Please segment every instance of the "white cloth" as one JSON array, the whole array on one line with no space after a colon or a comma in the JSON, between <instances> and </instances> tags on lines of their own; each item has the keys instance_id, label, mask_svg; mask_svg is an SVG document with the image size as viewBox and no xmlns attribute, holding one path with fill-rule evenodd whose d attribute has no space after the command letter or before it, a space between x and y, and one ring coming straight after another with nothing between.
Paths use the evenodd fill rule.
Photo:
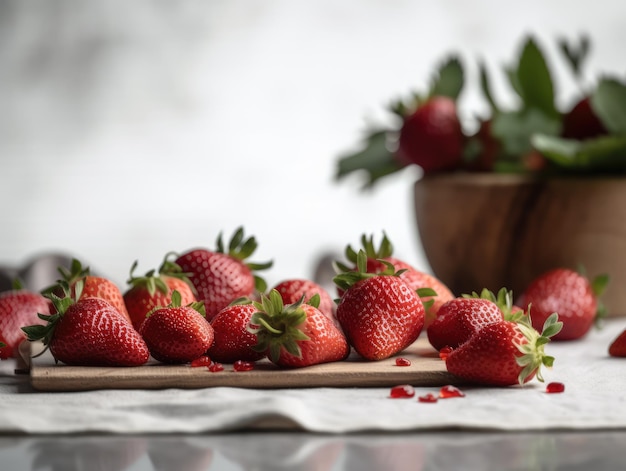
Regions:
<instances>
[{"instance_id":1,"label":"white cloth","mask_svg":"<svg viewBox=\"0 0 626 471\"><path fill-rule=\"evenodd\" d=\"M261 390L230 388L143 390L108 390L87 392L55 393L37 392L30 387L27 377L13 375L14 362L10 360L0 363L0 433L25 433L40 434L86 432L107 432L124 434L151 433L191 433L228 431L261 426L283 427L292 426L311 432L340 433L367 431L404 431L449 428L503 430L537 430L558 429L581 430L604 429L626 429L626 358L608 357L608 346L626 327L626 319L607 320L602 330L595 330L582 340L549 344L546 350L556 358L553 368L544 372L545 384L534 380L523 387L495 388L463 387L466 397L440 400L436 403L419 403L415 397L431 392L437 393L439 388L417 388L413 399L389 399L389 388L328 388ZM551 380L565 383L565 393L547 395L545 387Z\"/></svg>"}]
</instances>

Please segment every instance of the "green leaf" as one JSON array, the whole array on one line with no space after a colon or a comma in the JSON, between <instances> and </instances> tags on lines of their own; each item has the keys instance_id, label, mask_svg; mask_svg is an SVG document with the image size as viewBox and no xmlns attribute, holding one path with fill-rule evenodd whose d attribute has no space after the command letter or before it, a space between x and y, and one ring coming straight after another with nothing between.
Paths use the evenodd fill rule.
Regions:
<instances>
[{"instance_id":1,"label":"green leaf","mask_svg":"<svg viewBox=\"0 0 626 471\"><path fill-rule=\"evenodd\" d=\"M591 104L594 111L605 126L612 134L626 134L626 85L614 79L607 78L600 81L596 89L591 97Z\"/></svg>"},{"instance_id":2,"label":"green leaf","mask_svg":"<svg viewBox=\"0 0 626 471\"><path fill-rule=\"evenodd\" d=\"M437 292L433 289L428 287L423 287L425 288L418 288L416 291L418 295L420 298L434 296L438 296Z\"/></svg>"},{"instance_id":3,"label":"green leaf","mask_svg":"<svg viewBox=\"0 0 626 471\"><path fill-rule=\"evenodd\" d=\"M555 98L552 78L544 56L542 52L533 38L528 38L523 48L520 58L516 74L523 102L526 109L535 108L539 110L549 117L556 118L560 115L555 104Z\"/></svg>"},{"instance_id":4,"label":"green leaf","mask_svg":"<svg viewBox=\"0 0 626 471\"><path fill-rule=\"evenodd\" d=\"M582 35L579 39L578 44L570 43L567 39L563 38L557 40L557 45L573 72L576 78L581 78L582 74L582 64L586 59L590 50L590 41L588 35Z\"/></svg>"},{"instance_id":5,"label":"green leaf","mask_svg":"<svg viewBox=\"0 0 626 471\"><path fill-rule=\"evenodd\" d=\"M591 282L592 291L597 298L603 295L608 285L610 278L608 274L602 274L595 277Z\"/></svg>"},{"instance_id":6,"label":"green leaf","mask_svg":"<svg viewBox=\"0 0 626 471\"><path fill-rule=\"evenodd\" d=\"M558 320L558 313L552 313L546 320L542 328L541 336L546 338L550 338L557 334L557 333L561 331L563 324L562 322Z\"/></svg>"},{"instance_id":7,"label":"green leaf","mask_svg":"<svg viewBox=\"0 0 626 471\"><path fill-rule=\"evenodd\" d=\"M544 356L542 362L546 367L553 367L555 359L553 356Z\"/></svg>"},{"instance_id":8,"label":"green leaf","mask_svg":"<svg viewBox=\"0 0 626 471\"><path fill-rule=\"evenodd\" d=\"M483 94L487 101L490 105L493 115L494 114L499 112L499 108L496 103L491 89L491 84L487 69L485 63L481 61L479 64L480 82L480 86Z\"/></svg>"},{"instance_id":9,"label":"green leaf","mask_svg":"<svg viewBox=\"0 0 626 471\"><path fill-rule=\"evenodd\" d=\"M433 81L431 88L431 96L445 96L455 100L459 97L464 85L464 73L462 65L458 58L455 55L443 63Z\"/></svg>"},{"instance_id":10,"label":"green leaf","mask_svg":"<svg viewBox=\"0 0 626 471\"><path fill-rule=\"evenodd\" d=\"M604 136L584 141L570 140L538 134L532 137L532 145L556 166L575 172L591 172L600 173L609 172L622 173L626 172L626 136Z\"/></svg>"},{"instance_id":11,"label":"green leaf","mask_svg":"<svg viewBox=\"0 0 626 471\"><path fill-rule=\"evenodd\" d=\"M555 120L537 109L503 112L494 116L491 127L492 134L502 142L504 153L510 156L514 156L517 161L521 156L531 151L532 147L531 139L534 134L540 133L548 135L557 135L560 133L561 125L559 120Z\"/></svg>"},{"instance_id":12,"label":"green leaf","mask_svg":"<svg viewBox=\"0 0 626 471\"><path fill-rule=\"evenodd\" d=\"M361 150L357 152L343 157L339 159L337 168L336 179L340 179L354 172L361 171L366 174L366 180L364 188L370 187L379 179L401 170L404 166L400 164L389 149L387 139L388 141L388 130L381 130L370 133L366 138L365 147Z\"/></svg>"},{"instance_id":13,"label":"green leaf","mask_svg":"<svg viewBox=\"0 0 626 471\"><path fill-rule=\"evenodd\" d=\"M523 97L523 92L519 82L518 74L517 73L517 69L513 67L506 67L504 71L508 79L511 86L516 93L521 97Z\"/></svg>"},{"instance_id":14,"label":"green leaf","mask_svg":"<svg viewBox=\"0 0 626 471\"><path fill-rule=\"evenodd\" d=\"M319 308L320 303L321 299L319 293L315 293L306 303L316 308Z\"/></svg>"}]
</instances>

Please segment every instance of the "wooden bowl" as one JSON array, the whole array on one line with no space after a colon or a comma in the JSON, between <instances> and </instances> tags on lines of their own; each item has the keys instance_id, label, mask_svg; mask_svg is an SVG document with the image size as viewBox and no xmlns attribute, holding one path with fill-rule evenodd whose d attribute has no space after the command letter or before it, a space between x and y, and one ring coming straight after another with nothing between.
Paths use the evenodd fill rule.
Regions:
<instances>
[{"instance_id":1,"label":"wooden bowl","mask_svg":"<svg viewBox=\"0 0 626 471\"><path fill-rule=\"evenodd\" d=\"M610 283L602 299L611 316L626 316L626 241L626 178L607 177L538 179L529 175L486 174L445 174L423 177L415 184L415 209L417 225L425 253L434 274L450 287L456 295L488 288L494 292L503 287L513 290L514 296L519 295L534 277L552 268L565 267L576 269L582 264L590 278L602 273L610 274Z\"/></svg>"}]
</instances>

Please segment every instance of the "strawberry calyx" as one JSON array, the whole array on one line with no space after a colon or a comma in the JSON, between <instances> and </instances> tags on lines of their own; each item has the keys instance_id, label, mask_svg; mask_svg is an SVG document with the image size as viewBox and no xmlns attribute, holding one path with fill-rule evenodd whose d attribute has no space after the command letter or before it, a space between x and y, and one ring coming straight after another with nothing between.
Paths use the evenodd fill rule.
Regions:
<instances>
[{"instance_id":1,"label":"strawberry calyx","mask_svg":"<svg viewBox=\"0 0 626 471\"><path fill-rule=\"evenodd\" d=\"M335 262L335 268L339 273L332 279L338 288L345 291L358 282L362 280L379 276L399 276L408 270L404 269L396 271L393 264L386 260L378 259L385 267L383 270L375 273L367 272L367 265L368 257L365 249L360 249L356 258L356 270L339 262Z\"/></svg>"},{"instance_id":2,"label":"strawberry calyx","mask_svg":"<svg viewBox=\"0 0 626 471\"><path fill-rule=\"evenodd\" d=\"M58 322L63 317L70 306L76 303L83 291L84 284L82 279L78 279L75 283L72 290L68 282L64 280L60 280L58 284L46 291L43 296L50 300L54 308L54 314L46 314L38 313L37 316L47 324L38 324L22 327L22 331L26 334L27 340L32 342L37 341L41 341L45 347L41 352L33 357L37 357L45 353L48 349ZM60 291L63 294L60 296L55 293Z\"/></svg>"},{"instance_id":3,"label":"strawberry calyx","mask_svg":"<svg viewBox=\"0 0 626 471\"><path fill-rule=\"evenodd\" d=\"M90 275L90 267L83 267L82 263L77 259L73 258L71 262L69 270L63 266L59 266L57 270L58 270L61 276L64 281L71 285L79 280L81 280Z\"/></svg>"},{"instance_id":4,"label":"strawberry calyx","mask_svg":"<svg viewBox=\"0 0 626 471\"><path fill-rule=\"evenodd\" d=\"M434 297L438 296L438 293L433 288L427 287L423 287L416 290L417 295L419 296L422 303L425 309L429 309L430 307L434 305L435 301ZM431 298L425 301L424 298Z\"/></svg>"},{"instance_id":5,"label":"strawberry calyx","mask_svg":"<svg viewBox=\"0 0 626 471\"><path fill-rule=\"evenodd\" d=\"M591 288L593 293L596 298L597 304L597 308L596 312L595 321L596 326L600 326L602 322L608 315L608 311L606 307L600 298L604 293L609 283L610 279L609 274L602 274L597 276L591 280Z\"/></svg>"},{"instance_id":6,"label":"strawberry calyx","mask_svg":"<svg viewBox=\"0 0 626 471\"><path fill-rule=\"evenodd\" d=\"M156 306L146 314L146 318L149 317L157 311L166 308L172 308L187 307L193 309L199 313L204 317L206 317L206 311L205 306L203 301L198 301L190 303L184 306L182 304L182 296L178 290L173 290L170 303L166 306Z\"/></svg>"},{"instance_id":7,"label":"strawberry calyx","mask_svg":"<svg viewBox=\"0 0 626 471\"><path fill-rule=\"evenodd\" d=\"M224 244L222 232L219 234L216 241L216 252L224 254L245 263L252 272L268 269L273 265L273 261L259 263L245 262L257 249L258 244L254 236L245 238L243 227L239 227L235 232L229 241L227 248ZM256 274L253 274L255 283L255 287L258 292L265 292L267 289L267 284L265 280Z\"/></svg>"},{"instance_id":8,"label":"strawberry calyx","mask_svg":"<svg viewBox=\"0 0 626 471\"><path fill-rule=\"evenodd\" d=\"M602 322L608 315L608 311L605 305L600 299L605 292L610 281L610 276L607 274L602 274L598 275L592 279L589 278L586 268L583 264L579 264L576 269L577 273L585 278L589 281L591 290L597 304L594 322L596 328L602 327Z\"/></svg>"},{"instance_id":9,"label":"strawberry calyx","mask_svg":"<svg viewBox=\"0 0 626 471\"><path fill-rule=\"evenodd\" d=\"M393 245L387 236L385 232L383 232L383 237L378 247L376 247L374 243L373 234L368 238L364 233L361 237L362 248L366 253L367 257L373 259L384 259L393 255L394 246ZM357 263L358 252L353 249L349 244L346 248L345 253L346 258L351 262L355 264Z\"/></svg>"},{"instance_id":10,"label":"strawberry calyx","mask_svg":"<svg viewBox=\"0 0 626 471\"><path fill-rule=\"evenodd\" d=\"M267 352L271 362L277 362L283 350L301 359L302 353L298 342L311 340L300 328L306 322L307 316L302 306L304 302L304 295L296 303L284 305L282 297L277 290L272 290L268 295L262 294L260 302L252 301L258 311L252 314L247 330L257 336L257 344L251 348L258 352Z\"/></svg>"},{"instance_id":11,"label":"strawberry calyx","mask_svg":"<svg viewBox=\"0 0 626 471\"><path fill-rule=\"evenodd\" d=\"M554 362L554 357L545 354L545 345L550 342L551 337L555 335L561 330L563 323L558 320L558 313L553 313L545 320L541 333L533 328L529 320L523 320L515 323L526 339L528 341L517 346L521 354L516 360L518 365L522 368L518 377L519 385L524 384L533 373L540 382L544 381L541 371L541 366L552 367ZM527 312L530 319L530 305Z\"/></svg>"},{"instance_id":12,"label":"strawberry calyx","mask_svg":"<svg viewBox=\"0 0 626 471\"><path fill-rule=\"evenodd\" d=\"M513 292L503 287L496 294L486 288L483 288L480 293L474 291L470 294L462 294L462 298L475 299L486 299L495 303L502 313L504 320L516 322L524 321L528 318L526 313L521 309L514 309L513 299Z\"/></svg>"},{"instance_id":13,"label":"strawberry calyx","mask_svg":"<svg viewBox=\"0 0 626 471\"><path fill-rule=\"evenodd\" d=\"M176 256L175 252L168 252L165 256L163 261L157 271L153 269L148 271L142 276L134 276L134 272L139 264L136 259L131 267L129 277L126 283L132 287L145 287L150 295L153 296L157 290L164 294L169 293L169 288L167 284L163 279L164 276L180 279L189 285L191 289L195 292L195 288L189 278L190 273L183 272L182 267L174 261L169 260L170 256Z\"/></svg>"}]
</instances>

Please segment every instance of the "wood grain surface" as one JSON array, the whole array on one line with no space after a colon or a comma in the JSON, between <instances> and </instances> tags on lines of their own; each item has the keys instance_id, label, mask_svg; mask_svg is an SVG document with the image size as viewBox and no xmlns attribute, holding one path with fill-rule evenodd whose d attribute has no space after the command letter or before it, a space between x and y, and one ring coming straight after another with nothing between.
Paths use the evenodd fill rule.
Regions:
<instances>
[{"instance_id":1,"label":"wood grain surface","mask_svg":"<svg viewBox=\"0 0 626 471\"><path fill-rule=\"evenodd\" d=\"M536 179L526 175L500 174L499 173L434 175L415 183L415 215L424 252L434 273L457 295L487 288L495 292L504 286L519 296L535 277L552 268L565 267L576 269L583 265L589 277L607 273L611 280L602 300L611 316L626 316L626 261L626 178L617 177Z\"/></svg>"},{"instance_id":2,"label":"wood grain surface","mask_svg":"<svg viewBox=\"0 0 626 471\"><path fill-rule=\"evenodd\" d=\"M81 367L56 364L49 353L30 360L30 373L31 384L35 389L43 391L79 391L109 389L144 389L230 387L255 388L354 387L386 387L401 384L410 384L416 386L439 386L459 382L446 371L444 363L425 338L421 338L399 355L411 360L411 366L396 366L395 357L375 362L364 360L353 354L346 361L330 363L295 369L280 369L266 360L258 362L254 370L243 372L235 372L231 365L224 365L225 371L212 373L205 367L192 368L188 365L165 365L152 360L147 365L139 367ZM33 345L31 350L36 353L41 346Z\"/></svg>"}]
</instances>

